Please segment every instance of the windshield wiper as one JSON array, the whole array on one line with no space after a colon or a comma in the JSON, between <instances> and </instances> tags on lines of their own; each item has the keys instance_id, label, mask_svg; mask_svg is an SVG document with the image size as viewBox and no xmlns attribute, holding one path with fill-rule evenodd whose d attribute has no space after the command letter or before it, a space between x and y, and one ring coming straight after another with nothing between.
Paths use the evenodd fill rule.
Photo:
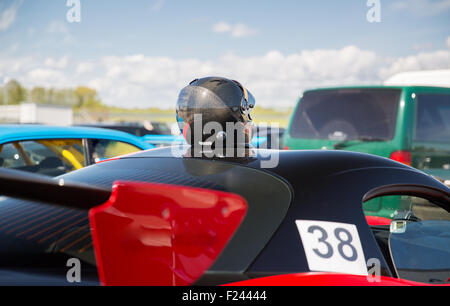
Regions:
<instances>
[{"instance_id":1,"label":"windshield wiper","mask_svg":"<svg viewBox=\"0 0 450 306\"><path fill-rule=\"evenodd\" d=\"M353 145L353 142L382 142L387 141L387 140L383 138L379 138L367 136L361 136L356 138L339 142L334 145L334 149L338 150L349 146Z\"/></svg>"}]
</instances>

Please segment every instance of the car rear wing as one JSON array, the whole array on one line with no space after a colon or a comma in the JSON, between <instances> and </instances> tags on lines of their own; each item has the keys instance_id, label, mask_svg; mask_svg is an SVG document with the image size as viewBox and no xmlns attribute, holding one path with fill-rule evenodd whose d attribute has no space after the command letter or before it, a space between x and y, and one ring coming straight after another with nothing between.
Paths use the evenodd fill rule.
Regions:
<instances>
[{"instance_id":1,"label":"car rear wing","mask_svg":"<svg viewBox=\"0 0 450 306\"><path fill-rule=\"evenodd\" d=\"M192 285L206 272L219 256L242 222L247 212L247 202L238 195L212 190L166 185L132 182L115 182L111 191L82 184L66 182L62 179L54 179L13 170L0 169L0 195L49 204L85 210L89 210L89 220L99 276L102 285L128 285L179 286Z\"/></svg>"},{"instance_id":2,"label":"car rear wing","mask_svg":"<svg viewBox=\"0 0 450 306\"><path fill-rule=\"evenodd\" d=\"M95 187L88 185L77 183L66 182L63 178L55 179L45 176L22 171L0 168L0 195L38 202L40 202L77 209L87 210L106 202L111 195L111 191L106 189Z\"/></svg>"}]
</instances>

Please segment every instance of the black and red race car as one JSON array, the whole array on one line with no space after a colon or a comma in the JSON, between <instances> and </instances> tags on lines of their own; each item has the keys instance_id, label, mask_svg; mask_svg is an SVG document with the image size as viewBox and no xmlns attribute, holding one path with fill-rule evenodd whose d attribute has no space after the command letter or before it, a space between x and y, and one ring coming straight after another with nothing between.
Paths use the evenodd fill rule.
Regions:
<instances>
[{"instance_id":1,"label":"black and red race car","mask_svg":"<svg viewBox=\"0 0 450 306\"><path fill-rule=\"evenodd\" d=\"M358 153L330 151L275 151L255 150L254 154L242 159L211 159L186 157L187 146L152 150L111 160L53 179L10 170L0 170L0 241L0 285L68 285L67 274L73 260L80 262L81 276L77 285L262 285L393 285L446 284L450 277L450 189L428 175L401 164L384 158ZM392 220L364 215L370 209L362 204L374 198L400 196L406 205ZM276 160L275 167L267 168L266 163Z\"/></svg>"}]
</instances>

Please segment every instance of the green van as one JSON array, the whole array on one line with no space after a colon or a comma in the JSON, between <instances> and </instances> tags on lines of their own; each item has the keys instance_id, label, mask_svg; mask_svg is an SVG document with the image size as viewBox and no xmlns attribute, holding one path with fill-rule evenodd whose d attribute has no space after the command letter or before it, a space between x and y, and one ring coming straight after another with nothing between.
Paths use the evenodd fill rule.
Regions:
<instances>
[{"instance_id":1,"label":"green van","mask_svg":"<svg viewBox=\"0 0 450 306\"><path fill-rule=\"evenodd\" d=\"M285 149L294 150L311 150L315 149L332 150L344 150L368 153L392 159L412 166L425 172L450 185L450 88L409 86L398 87L394 86L348 87L317 89L305 92L292 116L290 124L283 140ZM364 204L365 214L393 218L396 212L402 210L402 205L398 199L376 200Z\"/></svg>"}]
</instances>

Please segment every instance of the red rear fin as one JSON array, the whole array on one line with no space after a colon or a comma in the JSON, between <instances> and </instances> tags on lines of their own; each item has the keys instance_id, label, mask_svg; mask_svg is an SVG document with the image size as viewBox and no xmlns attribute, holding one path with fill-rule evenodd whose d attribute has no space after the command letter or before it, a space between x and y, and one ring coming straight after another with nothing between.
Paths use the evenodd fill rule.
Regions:
<instances>
[{"instance_id":1,"label":"red rear fin","mask_svg":"<svg viewBox=\"0 0 450 306\"><path fill-rule=\"evenodd\" d=\"M247 205L244 199L234 194L193 188L143 183L116 182L110 199L105 204L90 211L90 221L100 280L103 285L148 285L165 286L174 285L178 286L191 285L207 271L221 253L245 217Z\"/></svg>"}]
</instances>

